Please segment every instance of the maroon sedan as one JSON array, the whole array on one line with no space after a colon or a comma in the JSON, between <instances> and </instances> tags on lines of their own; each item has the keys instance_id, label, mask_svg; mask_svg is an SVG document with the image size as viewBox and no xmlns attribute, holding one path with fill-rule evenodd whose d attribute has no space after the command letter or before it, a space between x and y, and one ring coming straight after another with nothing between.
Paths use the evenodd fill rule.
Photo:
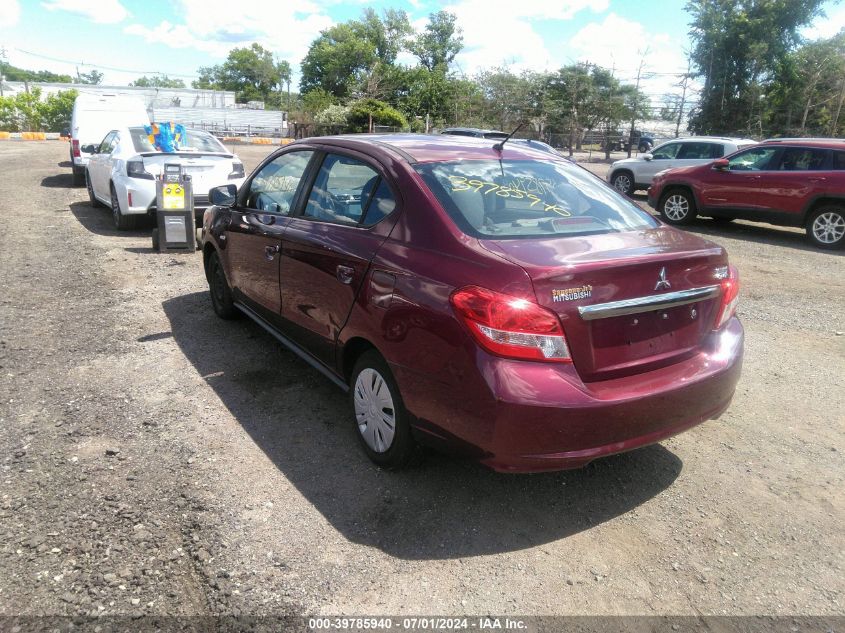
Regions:
<instances>
[{"instance_id":1,"label":"maroon sedan","mask_svg":"<svg viewBox=\"0 0 845 633\"><path fill-rule=\"evenodd\" d=\"M664 225L580 167L527 146L456 137L409 135L373 136L320 137L297 142L270 155L236 192L233 185L211 190L213 206L204 215L203 251L213 308L224 319L244 313L350 394L350 415L367 456L385 468L405 465L419 442L457 448L499 471L541 471L579 467L599 457L654 443L720 414L727 408L740 375L744 333L736 315L738 278L722 247Z\"/></svg>"}]
</instances>

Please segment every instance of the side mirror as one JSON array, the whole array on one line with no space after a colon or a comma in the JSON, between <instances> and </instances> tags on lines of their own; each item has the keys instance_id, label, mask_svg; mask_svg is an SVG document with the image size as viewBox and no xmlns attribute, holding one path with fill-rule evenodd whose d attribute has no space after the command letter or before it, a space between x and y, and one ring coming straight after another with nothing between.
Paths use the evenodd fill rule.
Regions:
<instances>
[{"instance_id":1,"label":"side mirror","mask_svg":"<svg viewBox=\"0 0 845 633\"><path fill-rule=\"evenodd\" d=\"M237 193L237 188L233 183L213 188L209 191L209 201L216 206L230 207L235 204Z\"/></svg>"},{"instance_id":2,"label":"side mirror","mask_svg":"<svg viewBox=\"0 0 845 633\"><path fill-rule=\"evenodd\" d=\"M730 165L728 159L721 158L714 161L712 166L714 170L725 171L730 171Z\"/></svg>"},{"instance_id":3,"label":"side mirror","mask_svg":"<svg viewBox=\"0 0 845 633\"><path fill-rule=\"evenodd\" d=\"M653 160L654 157L653 156L650 152L646 153L645 153L641 156L644 160L649 161Z\"/></svg>"},{"instance_id":4,"label":"side mirror","mask_svg":"<svg viewBox=\"0 0 845 633\"><path fill-rule=\"evenodd\" d=\"M94 154L98 153L98 146L92 144L88 144L80 147L80 151L83 153Z\"/></svg>"}]
</instances>

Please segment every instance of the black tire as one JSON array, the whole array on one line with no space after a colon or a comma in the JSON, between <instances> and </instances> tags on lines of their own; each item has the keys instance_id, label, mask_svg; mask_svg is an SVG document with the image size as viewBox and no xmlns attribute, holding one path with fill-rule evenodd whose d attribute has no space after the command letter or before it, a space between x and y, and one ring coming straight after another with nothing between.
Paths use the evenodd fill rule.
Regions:
<instances>
[{"instance_id":1,"label":"black tire","mask_svg":"<svg viewBox=\"0 0 845 633\"><path fill-rule=\"evenodd\" d=\"M86 170L73 166L72 169L72 182L74 186L84 186L86 182ZM71 164L73 159L71 157Z\"/></svg>"},{"instance_id":2,"label":"black tire","mask_svg":"<svg viewBox=\"0 0 845 633\"><path fill-rule=\"evenodd\" d=\"M111 209L115 228L122 231L128 230L132 230L136 229L138 216L134 215L126 215L121 212L116 190L113 184L110 187Z\"/></svg>"},{"instance_id":3,"label":"black tire","mask_svg":"<svg viewBox=\"0 0 845 633\"><path fill-rule=\"evenodd\" d=\"M658 204L658 210L662 218L667 224L674 225L686 225L692 223L696 217L696 207L694 198L688 190L682 189L671 189L664 193Z\"/></svg>"},{"instance_id":4,"label":"black tire","mask_svg":"<svg viewBox=\"0 0 845 633\"><path fill-rule=\"evenodd\" d=\"M225 274L222 264L216 251L210 255L208 262L208 280L212 306L215 313L219 317L226 320L231 320L237 318L240 314L234 304L232 292L227 280Z\"/></svg>"},{"instance_id":5,"label":"black tire","mask_svg":"<svg viewBox=\"0 0 845 633\"><path fill-rule=\"evenodd\" d=\"M152 234L152 246L153 250L158 251L160 246L159 239L159 230L157 227L152 229L151 236Z\"/></svg>"},{"instance_id":6,"label":"black tire","mask_svg":"<svg viewBox=\"0 0 845 633\"><path fill-rule=\"evenodd\" d=\"M399 389L385 360L374 349L363 353L356 361L350 379L350 405L355 432L364 451L372 462L383 468L390 470L397 470L409 464L417 452L417 445L412 435L408 413L404 406ZM377 406L368 413L380 417L383 427L367 419L368 414L365 409L360 421L358 413L366 401L367 395L367 385L369 385L369 395L384 394L383 389L387 388L393 408L386 406L379 410ZM381 438L382 450L375 450L364 436L369 430L373 431L372 438ZM382 431L390 428L388 420L392 417L393 433L389 443L385 444L385 435Z\"/></svg>"},{"instance_id":7,"label":"black tire","mask_svg":"<svg viewBox=\"0 0 845 633\"><path fill-rule=\"evenodd\" d=\"M651 147L652 146L648 143L641 143L638 148L639 153L646 153L650 151Z\"/></svg>"},{"instance_id":8,"label":"black tire","mask_svg":"<svg viewBox=\"0 0 845 633\"><path fill-rule=\"evenodd\" d=\"M845 247L845 207L838 205L825 205L816 209L809 215L806 227L806 234L809 242L815 247L827 250L837 250Z\"/></svg>"},{"instance_id":9,"label":"black tire","mask_svg":"<svg viewBox=\"0 0 845 633\"><path fill-rule=\"evenodd\" d=\"M632 172L625 170L621 170L613 173L611 180L611 185L619 192L627 196L632 196L635 190L635 180Z\"/></svg>"},{"instance_id":10,"label":"black tire","mask_svg":"<svg viewBox=\"0 0 845 633\"><path fill-rule=\"evenodd\" d=\"M90 179L90 174L86 169L85 174L85 183L86 187L89 197L89 201L92 207L97 208L101 208L106 206L96 198Z\"/></svg>"}]
</instances>

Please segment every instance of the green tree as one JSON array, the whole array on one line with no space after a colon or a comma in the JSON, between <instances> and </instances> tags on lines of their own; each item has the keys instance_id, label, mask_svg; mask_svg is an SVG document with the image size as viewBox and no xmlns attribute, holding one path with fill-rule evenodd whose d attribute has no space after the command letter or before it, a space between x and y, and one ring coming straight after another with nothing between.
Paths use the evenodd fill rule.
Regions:
<instances>
[{"instance_id":1,"label":"green tree","mask_svg":"<svg viewBox=\"0 0 845 633\"><path fill-rule=\"evenodd\" d=\"M460 28L456 24L456 16L446 11L440 11L429 15L429 21L423 32L410 42L408 48L419 60L421 65L431 72L439 67L448 67L463 47L463 39Z\"/></svg>"},{"instance_id":2,"label":"green tree","mask_svg":"<svg viewBox=\"0 0 845 633\"><path fill-rule=\"evenodd\" d=\"M168 77L166 74L152 75L151 77L143 76L130 83L129 86L142 87L171 88L185 88L184 81L181 79Z\"/></svg>"},{"instance_id":3,"label":"green tree","mask_svg":"<svg viewBox=\"0 0 845 633\"><path fill-rule=\"evenodd\" d=\"M403 114L385 102L373 99L363 99L352 103L349 107L348 122L350 131L359 132L370 131L370 124L399 128L408 128L408 123Z\"/></svg>"},{"instance_id":4,"label":"green tree","mask_svg":"<svg viewBox=\"0 0 845 633\"><path fill-rule=\"evenodd\" d=\"M87 73L79 73L77 70L77 75L76 79L78 83L82 84L97 85L101 84L104 77L104 74L94 69Z\"/></svg>"},{"instance_id":5,"label":"green tree","mask_svg":"<svg viewBox=\"0 0 845 633\"><path fill-rule=\"evenodd\" d=\"M762 97L767 87L789 63L789 55L800 42L799 30L820 14L823 0L690 0L685 7L692 17L690 34L693 41L691 60L698 76L705 80L699 103L690 121L690 129L699 133L759 133L764 115Z\"/></svg>"},{"instance_id":6,"label":"green tree","mask_svg":"<svg viewBox=\"0 0 845 633\"><path fill-rule=\"evenodd\" d=\"M316 88L320 88L340 99L349 97L355 86L359 84L367 72L375 63L377 59L375 44L365 38L365 31L361 22L352 21L336 25L321 32L320 36L314 40L301 64L300 92L307 93Z\"/></svg>"},{"instance_id":7,"label":"green tree","mask_svg":"<svg viewBox=\"0 0 845 633\"><path fill-rule=\"evenodd\" d=\"M66 128L70 127L71 120L74 103L78 93L75 89L64 90L49 96L40 104L42 130L50 132L59 132Z\"/></svg>"},{"instance_id":8,"label":"green tree","mask_svg":"<svg viewBox=\"0 0 845 633\"><path fill-rule=\"evenodd\" d=\"M0 71L5 77L6 81L31 81L57 83L73 83L73 78L69 75L64 75L56 74L46 70L34 71L27 70L12 66L6 63L0 63Z\"/></svg>"},{"instance_id":9,"label":"green tree","mask_svg":"<svg viewBox=\"0 0 845 633\"><path fill-rule=\"evenodd\" d=\"M283 69L282 64L274 61L272 53L257 43L253 43L248 47L231 49L224 64L198 68L198 79L191 84L196 88L226 90L235 92L237 101L243 103L254 100L268 101L281 88L282 80L281 72Z\"/></svg>"}]
</instances>

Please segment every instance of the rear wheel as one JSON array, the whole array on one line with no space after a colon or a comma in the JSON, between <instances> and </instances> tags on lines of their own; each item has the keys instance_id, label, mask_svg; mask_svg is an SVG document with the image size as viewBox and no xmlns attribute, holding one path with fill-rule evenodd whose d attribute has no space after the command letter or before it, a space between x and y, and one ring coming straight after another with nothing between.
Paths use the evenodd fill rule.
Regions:
<instances>
[{"instance_id":1,"label":"rear wheel","mask_svg":"<svg viewBox=\"0 0 845 633\"><path fill-rule=\"evenodd\" d=\"M398 387L386 362L375 350L368 350L356 361L350 380L350 397L357 435L366 454L375 464L388 469L398 469L408 464L416 450L416 444L412 436L407 412L404 407Z\"/></svg>"},{"instance_id":2,"label":"rear wheel","mask_svg":"<svg viewBox=\"0 0 845 633\"><path fill-rule=\"evenodd\" d=\"M112 215L115 227L119 230L132 230L136 228L137 222L137 216L123 214L120 208L119 199L113 183L110 188L110 195Z\"/></svg>"},{"instance_id":3,"label":"rear wheel","mask_svg":"<svg viewBox=\"0 0 845 633\"><path fill-rule=\"evenodd\" d=\"M845 208L837 205L822 206L811 214L806 228L808 239L816 247L832 250L842 248L845 244Z\"/></svg>"},{"instance_id":4,"label":"rear wheel","mask_svg":"<svg viewBox=\"0 0 845 633\"><path fill-rule=\"evenodd\" d=\"M85 184L86 178L86 174L85 169L74 166L72 168L72 181L74 186L81 186ZM71 156L71 162L73 166L73 159Z\"/></svg>"},{"instance_id":5,"label":"rear wheel","mask_svg":"<svg viewBox=\"0 0 845 633\"><path fill-rule=\"evenodd\" d=\"M621 171L614 174L611 180L611 184L616 190L625 195L630 196L634 193L634 178L632 173L627 171Z\"/></svg>"},{"instance_id":6,"label":"rear wheel","mask_svg":"<svg viewBox=\"0 0 845 633\"><path fill-rule=\"evenodd\" d=\"M90 204L95 208L99 208L105 206L96 198L91 181L90 177L90 173L86 169L85 176L85 182L87 190L89 197Z\"/></svg>"},{"instance_id":7,"label":"rear wheel","mask_svg":"<svg viewBox=\"0 0 845 633\"><path fill-rule=\"evenodd\" d=\"M692 196L688 191L680 189L675 189L667 192L660 200L658 207L661 216L668 224L675 225L682 225L691 223L696 218L696 209L695 202Z\"/></svg>"}]
</instances>

